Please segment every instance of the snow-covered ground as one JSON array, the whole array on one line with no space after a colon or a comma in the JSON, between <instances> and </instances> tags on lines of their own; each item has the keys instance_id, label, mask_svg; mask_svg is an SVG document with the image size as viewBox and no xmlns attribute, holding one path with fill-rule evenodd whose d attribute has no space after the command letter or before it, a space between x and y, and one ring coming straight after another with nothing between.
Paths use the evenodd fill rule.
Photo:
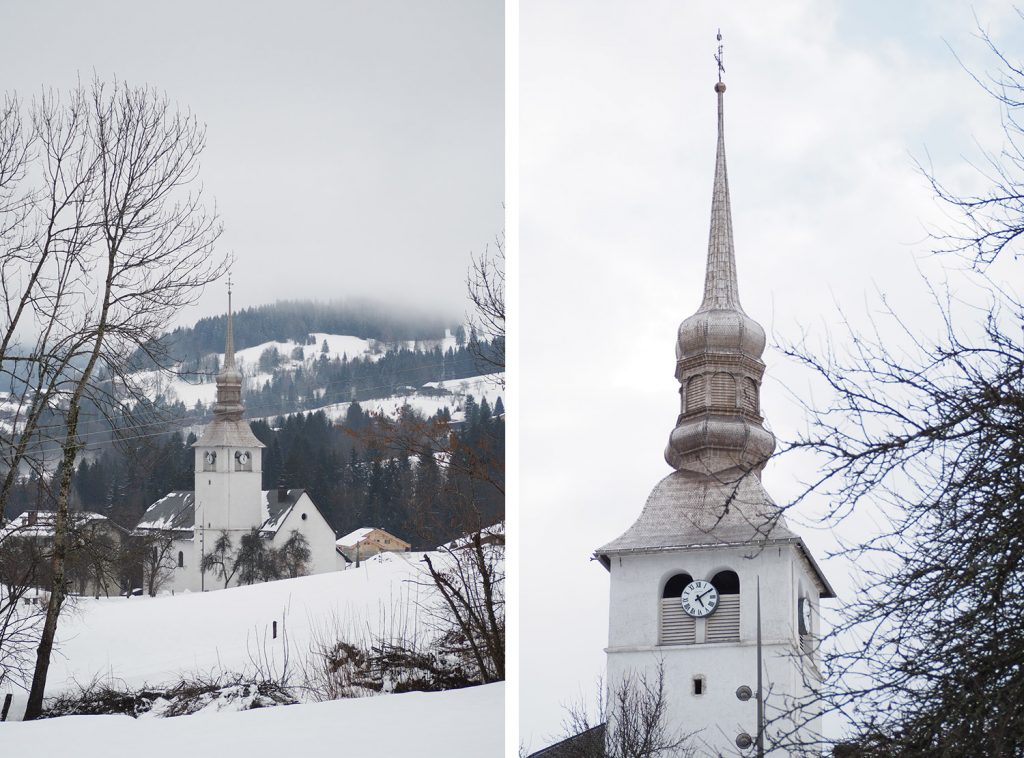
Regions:
<instances>
[{"instance_id":1,"label":"snow-covered ground","mask_svg":"<svg viewBox=\"0 0 1024 758\"><path fill-rule=\"evenodd\" d=\"M133 719L127 716L78 716L0 726L0 741L5 756L46 756L73 755L77 758L176 758L198 751L201 755L262 757L281 756L313 757L347 755L359 756L406 755L434 758L485 758L503 756L504 684L494 684L445 692L390 695L384 697L305 704L219 714L201 714L168 719ZM202 626L192 632L202 634Z\"/></svg>"},{"instance_id":2,"label":"snow-covered ground","mask_svg":"<svg viewBox=\"0 0 1024 758\"><path fill-rule=\"evenodd\" d=\"M116 680L130 687L165 684L192 674L251 671L258 660L276 676L285 664L285 653L294 670L318 633L339 634L353 643L367 642L369 634L429 638L431 632L418 606L430 600L431 588L423 586L423 553L384 553L348 570L211 592L127 598L79 599L62 616L58 629L57 652L52 661L47 684L47 696L52 696L99 678ZM25 703L25 693L16 690L11 718L20 719ZM272 635L277 621L278 638Z\"/></svg>"}]
</instances>

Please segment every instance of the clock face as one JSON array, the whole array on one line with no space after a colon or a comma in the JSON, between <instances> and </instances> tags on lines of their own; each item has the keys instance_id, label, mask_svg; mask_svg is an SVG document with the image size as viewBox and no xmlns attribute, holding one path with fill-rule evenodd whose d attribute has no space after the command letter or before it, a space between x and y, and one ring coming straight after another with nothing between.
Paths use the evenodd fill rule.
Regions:
<instances>
[{"instance_id":1,"label":"clock face","mask_svg":"<svg viewBox=\"0 0 1024 758\"><path fill-rule=\"evenodd\" d=\"M692 582L685 587L681 596L681 604L684 610L688 615L699 618L708 616L717 608L719 601L719 593L710 582L699 580Z\"/></svg>"},{"instance_id":2,"label":"clock face","mask_svg":"<svg viewBox=\"0 0 1024 758\"><path fill-rule=\"evenodd\" d=\"M245 465L249 460L249 454L245 451L237 453L237 460L241 465Z\"/></svg>"},{"instance_id":3,"label":"clock face","mask_svg":"<svg viewBox=\"0 0 1024 758\"><path fill-rule=\"evenodd\" d=\"M205 455L205 462L212 465L216 459L216 453L212 451L208 451Z\"/></svg>"},{"instance_id":4,"label":"clock face","mask_svg":"<svg viewBox=\"0 0 1024 758\"><path fill-rule=\"evenodd\" d=\"M811 635L811 605L809 597L800 598L799 605L799 631L801 635Z\"/></svg>"}]
</instances>

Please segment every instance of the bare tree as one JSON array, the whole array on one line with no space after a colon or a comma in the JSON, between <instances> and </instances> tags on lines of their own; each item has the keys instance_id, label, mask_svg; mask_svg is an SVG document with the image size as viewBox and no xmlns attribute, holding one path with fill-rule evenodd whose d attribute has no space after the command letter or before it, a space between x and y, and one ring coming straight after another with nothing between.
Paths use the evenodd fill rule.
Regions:
<instances>
[{"instance_id":1,"label":"bare tree","mask_svg":"<svg viewBox=\"0 0 1024 758\"><path fill-rule=\"evenodd\" d=\"M822 647L825 681L780 718L801 727L800 714L834 713L849 725L845 756L1024 755L1024 636L1024 394L1024 304L987 275L964 276L989 291L988 307L966 307L951 292L932 287L936 315L944 328L937 337L921 337L887 301L866 331L850 325L839 345L830 341L822 351L800 342L785 350L825 383L828 399L806 404L809 427L786 450L814 452L823 467L802 497L820 494L829 505L823 520L837 530L853 518L872 524L869 536L849 540L841 551L858 570L859 594L845 601ZM950 232L936 233L939 250L967 255L977 271L985 270L998 256L1017 250L1024 227L1024 165L1019 111L1024 105L1024 70L1011 65L982 30L981 36L1001 62L1000 73L982 82L1003 106L1007 148L988 157L990 188L979 195L961 196L930 176L938 195L963 222ZM800 736L796 728L780 737L780 747L808 750L828 742Z\"/></svg>"},{"instance_id":2,"label":"bare tree","mask_svg":"<svg viewBox=\"0 0 1024 758\"><path fill-rule=\"evenodd\" d=\"M31 652L38 641L38 629L45 611L36 601L41 571L45 568L46 556L39 541L24 537L22 528L10 525L0 532L0 690L11 685L27 687L31 679L33 664Z\"/></svg>"},{"instance_id":3,"label":"bare tree","mask_svg":"<svg viewBox=\"0 0 1024 758\"><path fill-rule=\"evenodd\" d=\"M308 540L298 530L293 530L287 540L277 551L277 560L281 568L281 573L288 578L294 578L304 575L308 572L308 566L311 556Z\"/></svg>"},{"instance_id":4,"label":"bare tree","mask_svg":"<svg viewBox=\"0 0 1024 758\"><path fill-rule=\"evenodd\" d=\"M136 549L141 560L143 581L147 594L152 597L156 597L157 593L168 583L177 565L176 557L174 553L174 538L172 533L155 531L136 540Z\"/></svg>"},{"instance_id":5,"label":"bare tree","mask_svg":"<svg viewBox=\"0 0 1024 758\"><path fill-rule=\"evenodd\" d=\"M241 536L239 549L234 560L234 566L237 571L240 584L247 585L281 578L275 555L265 540L258 527L254 527L249 531Z\"/></svg>"},{"instance_id":6,"label":"bare tree","mask_svg":"<svg viewBox=\"0 0 1024 758\"><path fill-rule=\"evenodd\" d=\"M585 702L577 701L566 708L566 716L563 720L563 741L541 753L552 758L686 758L697 755L694 734L671 729L667 717L668 703L663 662L659 661L653 672L630 672L607 688L599 682L597 700L597 713L593 714Z\"/></svg>"},{"instance_id":7,"label":"bare tree","mask_svg":"<svg viewBox=\"0 0 1024 758\"><path fill-rule=\"evenodd\" d=\"M505 352L505 249L504 230L496 238L493 252L489 246L478 256L472 256L467 281L467 292L474 311L468 315L471 331L469 347L476 357L478 365L486 373L495 375L495 381L504 388Z\"/></svg>"},{"instance_id":8,"label":"bare tree","mask_svg":"<svg viewBox=\"0 0 1024 758\"><path fill-rule=\"evenodd\" d=\"M481 531L477 532L442 549L447 560L435 562L427 553L423 559L432 584L441 598L426 609L454 652L468 654L484 683L505 680L505 662L504 535L502 530L500 541L489 541Z\"/></svg>"},{"instance_id":9,"label":"bare tree","mask_svg":"<svg viewBox=\"0 0 1024 758\"><path fill-rule=\"evenodd\" d=\"M32 387L29 416L42 417L43 409L60 412L59 479L52 564L53 583L26 714L28 720L39 716L60 608L66 593L65 563L68 556L68 505L72 475L81 445L78 426L84 404L120 406L132 388L133 355L140 350L155 360L162 358L158 336L175 313L198 297L204 285L221 276L225 264L214 257L212 248L220 230L215 213L207 212L201 190L194 187L206 135L194 117L174 109L165 97L147 88L132 88L120 82L108 87L96 80L88 90L80 87L65 100L49 95L36 107L34 120L47 189L36 192L44 221L56 195L70 197L53 243L52 266L67 276L29 278L22 289L40 316L38 350L28 356L2 355L5 365L29 365L39 380ZM44 255L54 224L33 222L16 235L37 258ZM103 385L94 381L100 365L113 380ZM25 444L30 424L22 427L19 447ZM18 301L17 292L6 293L9 313L11 300ZM13 260L18 261L19 245L14 246ZM54 154L67 156L55 162Z\"/></svg>"},{"instance_id":10,"label":"bare tree","mask_svg":"<svg viewBox=\"0 0 1024 758\"><path fill-rule=\"evenodd\" d=\"M225 589L227 588L237 572L239 567L230 536L225 530L218 537L211 552L204 555L201 561L201 569L203 573L211 572L223 580Z\"/></svg>"}]
</instances>

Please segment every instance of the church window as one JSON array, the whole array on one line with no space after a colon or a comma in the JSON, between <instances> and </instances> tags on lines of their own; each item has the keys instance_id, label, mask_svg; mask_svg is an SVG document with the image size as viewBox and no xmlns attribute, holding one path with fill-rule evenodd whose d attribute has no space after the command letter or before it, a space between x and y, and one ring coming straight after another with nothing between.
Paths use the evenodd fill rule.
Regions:
<instances>
[{"instance_id":1,"label":"church window","mask_svg":"<svg viewBox=\"0 0 1024 758\"><path fill-rule=\"evenodd\" d=\"M182 568L184 565L183 551L179 551L178 554L178 562L177 564L179 568Z\"/></svg>"},{"instance_id":2,"label":"church window","mask_svg":"<svg viewBox=\"0 0 1024 758\"><path fill-rule=\"evenodd\" d=\"M723 373L717 373L712 376L710 392L710 404L717 407L732 408L736 408L736 383L735 379L732 375Z\"/></svg>"},{"instance_id":3,"label":"church window","mask_svg":"<svg viewBox=\"0 0 1024 758\"><path fill-rule=\"evenodd\" d=\"M710 579L711 583L719 592L719 605L715 612L708 617L705 636L706 642L717 642L734 641L740 639L740 582L737 573L728 569L717 573Z\"/></svg>"},{"instance_id":4,"label":"church window","mask_svg":"<svg viewBox=\"0 0 1024 758\"><path fill-rule=\"evenodd\" d=\"M659 644L665 645L686 644L693 644L696 640L696 620L684 612L681 603L681 597L683 590L692 580L692 576L687 573L678 573L669 578L663 588L660 611L659 630Z\"/></svg>"},{"instance_id":5,"label":"church window","mask_svg":"<svg viewBox=\"0 0 1024 758\"><path fill-rule=\"evenodd\" d=\"M702 676L695 676L693 679L693 695L703 695L705 692L705 678Z\"/></svg>"},{"instance_id":6,"label":"church window","mask_svg":"<svg viewBox=\"0 0 1024 758\"><path fill-rule=\"evenodd\" d=\"M743 381L743 390L742 401L744 410L756 414L758 413L758 395L757 386L753 379L745 378Z\"/></svg>"},{"instance_id":7,"label":"church window","mask_svg":"<svg viewBox=\"0 0 1024 758\"><path fill-rule=\"evenodd\" d=\"M685 406L686 412L694 411L706 405L706 391L705 378L702 376L694 376L686 383Z\"/></svg>"},{"instance_id":8,"label":"church window","mask_svg":"<svg viewBox=\"0 0 1024 758\"><path fill-rule=\"evenodd\" d=\"M301 515L301 519L303 520L307 520L308 516L306 513L302 513Z\"/></svg>"}]
</instances>

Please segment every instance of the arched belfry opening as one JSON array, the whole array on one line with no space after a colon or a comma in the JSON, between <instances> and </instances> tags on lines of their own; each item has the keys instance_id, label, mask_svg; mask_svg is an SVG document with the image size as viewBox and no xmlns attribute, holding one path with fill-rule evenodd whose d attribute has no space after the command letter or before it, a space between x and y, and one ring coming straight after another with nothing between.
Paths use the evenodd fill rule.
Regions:
<instances>
[{"instance_id":1,"label":"arched belfry opening","mask_svg":"<svg viewBox=\"0 0 1024 758\"><path fill-rule=\"evenodd\" d=\"M666 645L695 644L696 640L696 624L694 618L684 612L681 602L681 596L685 587L693 581L692 576L685 572L679 572L669 577L662 590L661 605L659 615L659 644Z\"/></svg>"},{"instance_id":2,"label":"arched belfry opening","mask_svg":"<svg viewBox=\"0 0 1024 758\"><path fill-rule=\"evenodd\" d=\"M662 594L662 598L680 598L684 589L692 580L691 575L687 573L679 573L670 577L666 582Z\"/></svg>"},{"instance_id":3,"label":"arched belfry opening","mask_svg":"<svg viewBox=\"0 0 1024 758\"><path fill-rule=\"evenodd\" d=\"M738 595L740 592L740 581L737 573L731 570L725 570L717 573L710 579L711 583L716 589L720 595Z\"/></svg>"},{"instance_id":4,"label":"arched belfry opening","mask_svg":"<svg viewBox=\"0 0 1024 758\"><path fill-rule=\"evenodd\" d=\"M719 605L715 612L708 618L705 637L707 642L714 642L735 641L740 639L740 580L738 574L731 570L722 570L711 577L710 581L719 594Z\"/></svg>"}]
</instances>

